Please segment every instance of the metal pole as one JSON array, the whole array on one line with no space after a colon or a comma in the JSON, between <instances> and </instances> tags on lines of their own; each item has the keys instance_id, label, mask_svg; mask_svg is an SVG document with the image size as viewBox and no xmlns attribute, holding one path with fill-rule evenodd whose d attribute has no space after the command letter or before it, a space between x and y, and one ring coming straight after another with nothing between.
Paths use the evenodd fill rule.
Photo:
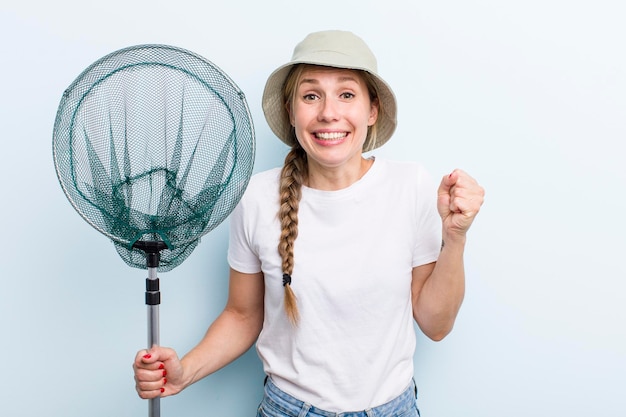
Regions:
<instances>
[{"instance_id":1,"label":"metal pole","mask_svg":"<svg viewBox=\"0 0 626 417\"><path fill-rule=\"evenodd\" d=\"M159 308L160 300L159 281L157 275L157 267L148 267L148 277L146 281L146 296L148 327L148 349L160 344L159 325ZM149 399L149 417L160 417L160 398Z\"/></svg>"},{"instance_id":2,"label":"metal pole","mask_svg":"<svg viewBox=\"0 0 626 417\"><path fill-rule=\"evenodd\" d=\"M137 241L133 244L133 248L137 248L145 252L146 256L146 265L148 272L148 277L146 280L145 302L147 306L148 334L148 349L160 344L159 329L159 307L161 300L159 286L159 280L157 276L157 270L160 260L160 251L168 247L163 241ZM160 417L160 397L149 400L149 417Z\"/></svg>"}]
</instances>

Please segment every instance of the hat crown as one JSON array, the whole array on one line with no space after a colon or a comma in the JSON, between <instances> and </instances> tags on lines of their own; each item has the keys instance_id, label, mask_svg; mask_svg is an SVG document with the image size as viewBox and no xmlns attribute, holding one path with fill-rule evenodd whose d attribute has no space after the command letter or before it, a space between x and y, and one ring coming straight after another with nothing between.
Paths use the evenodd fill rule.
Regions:
<instances>
[{"instance_id":1,"label":"hat crown","mask_svg":"<svg viewBox=\"0 0 626 417\"><path fill-rule=\"evenodd\" d=\"M335 30L330 31L316 32L310 34L295 47L292 58L292 63L307 63L334 67L360 69L377 74L377 61L374 55L368 46L361 38L350 32Z\"/></svg>"}]
</instances>

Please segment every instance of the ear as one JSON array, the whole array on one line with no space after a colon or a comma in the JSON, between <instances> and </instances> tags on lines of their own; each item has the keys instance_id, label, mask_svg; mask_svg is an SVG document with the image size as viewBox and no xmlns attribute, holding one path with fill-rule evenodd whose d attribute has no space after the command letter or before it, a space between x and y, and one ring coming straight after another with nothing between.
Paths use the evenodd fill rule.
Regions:
<instances>
[{"instance_id":1,"label":"ear","mask_svg":"<svg viewBox=\"0 0 626 417\"><path fill-rule=\"evenodd\" d=\"M370 114L368 120L368 126L372 126L376 123L378 116L379 106L379 102L377 97L376 99L371 102L370 107Z\"/></svg>"},{"instance_id":2,"label":"ear","mask_svg":"<svg viewBox=\"0 0 626 417\"><path fill-rule=\"evenodd\" d=\"M286 103L285 104L285 109L288 115L290 123L292 127L295 127L295 123L293 113L291 104L288 102Z\"/></svg>"}]
</instances>

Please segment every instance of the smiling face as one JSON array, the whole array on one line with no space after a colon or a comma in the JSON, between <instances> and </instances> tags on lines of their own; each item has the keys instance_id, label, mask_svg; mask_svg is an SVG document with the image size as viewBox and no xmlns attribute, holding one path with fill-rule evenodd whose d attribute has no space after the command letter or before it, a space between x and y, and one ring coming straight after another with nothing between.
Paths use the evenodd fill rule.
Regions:
<instances>
[{"instance_id":1,"label":"smiling face","mask_svg":"<svg viewBox=\"0 0 626 417\"><path fill-rule=\"evenodd\" d=\"M372 101L365 81L358 71L323 67L306 66L297 78L293 95L287 106L291 123L294 128L298 141L307 154L310 170L325 169L335 170L360 166L363 146L367 136L368 128L376 122L378 114L377 101Z\"/></svg>"}]
</instances>

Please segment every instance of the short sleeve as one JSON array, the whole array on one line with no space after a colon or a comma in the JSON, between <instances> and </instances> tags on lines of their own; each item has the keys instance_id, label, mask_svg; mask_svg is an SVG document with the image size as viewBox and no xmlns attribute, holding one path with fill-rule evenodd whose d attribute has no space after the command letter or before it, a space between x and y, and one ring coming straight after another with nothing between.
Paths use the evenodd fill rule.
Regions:
<instances>
[{"instance_id":1,"label":"short sleeve","mask_svg":"<svg viewBox=\"0 0 626 417\"><path fill-rule=\"evenodd\" d=\"M437 189L434 180L426 170L421 166L418 168L417 183L416 208L416 222L417 234L416 243L413 254L413 267L415 267L437 261L441 249L442 229L441 220L437 208Z\"/></svg>"},{"instance_id":2,"label":"short sleeve","mask_svg":"<svg viewBox=\"0 0 626 417\"><path fill-rule=\"evenodd\" d=\"M250 240L250 235L249 224L246 217L246 202L243 198L230 215L230 228L228 253L227 257L230 267L235 270L244 273L256 273L261 271L261 264L258 255L253 249Z\"/></svg>"}]
</instances>

